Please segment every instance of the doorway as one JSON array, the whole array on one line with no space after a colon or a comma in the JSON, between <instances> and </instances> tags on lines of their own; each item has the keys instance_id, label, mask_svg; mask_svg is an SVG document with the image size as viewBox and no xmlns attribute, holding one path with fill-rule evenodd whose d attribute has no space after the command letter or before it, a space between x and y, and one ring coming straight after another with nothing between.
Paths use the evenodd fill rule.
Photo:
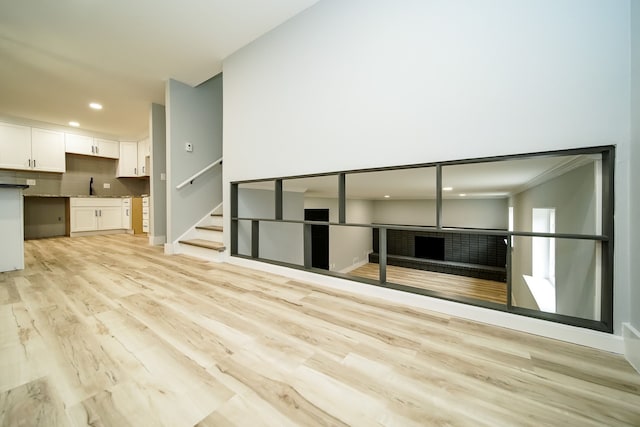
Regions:
<instances>
[{"instance_id":1,"label":"doorway","mask_svg":"<svg viewBox=\"0 0 640 427\"><path fill-rule=\"evenodd\" d=\"M311 263L313 268L317 268L329 270L329 225L311 225ZM329 221L329 209L304 209L304 217L305 221Z\"/></svg>"}]
</instances>

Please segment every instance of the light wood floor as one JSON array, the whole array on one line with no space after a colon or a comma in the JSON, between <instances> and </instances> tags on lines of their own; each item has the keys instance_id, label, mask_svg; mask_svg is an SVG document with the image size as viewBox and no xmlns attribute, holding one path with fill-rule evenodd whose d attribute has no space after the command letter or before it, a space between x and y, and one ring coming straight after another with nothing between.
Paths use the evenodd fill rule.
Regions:
<instances>
[{"instance_id":1,"label":"light wood floor","mask_svg":"<svg viewBox=\"0 0 640 427\"><path fill-rule=\"evenodd\" d=\"M640 377L621 356L328 289L225 264L211 264L181 256L164 256L159 248L148 248L145 239L124 235L37 240L25 242L27 268L23 271L0 274L0 424L4 426L313 426L317 425L392 426L457 425L482 426L593 426L640 425Z\"/></svg>"},{"instance_id":2,"label":"light wood floor","mask_svg":"<svg viewBox=\"0 0 640 427\"><path fill-rule=\"evenodd\" d=\"M387 265L387 282L411 286L416 288L434 291L451 298L462 297L493 302L506 305L507 301L506 283L494 281L461 276ZM349 275L377 280L379 279L379 264L368 263L348 273Z\"/></svg>"}]
</instances>

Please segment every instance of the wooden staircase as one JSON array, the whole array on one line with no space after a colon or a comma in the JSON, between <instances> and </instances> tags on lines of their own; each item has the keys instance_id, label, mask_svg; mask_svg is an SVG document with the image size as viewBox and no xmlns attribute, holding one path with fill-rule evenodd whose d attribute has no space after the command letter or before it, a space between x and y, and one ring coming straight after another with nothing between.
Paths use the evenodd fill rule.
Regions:
<instances>
[{"instance_id":1,"label":"wooden staircase","mask_svg":"<svg viewBox=\"0 0 640 427\"><path fill-rule=\"evenodd\" d=\"M179 240L180 253L212 261L222 261L223 254L226 249L223 242L223 218L221 213L213 213L197 225L183 239Z\"/></svg>"}]
</instances>

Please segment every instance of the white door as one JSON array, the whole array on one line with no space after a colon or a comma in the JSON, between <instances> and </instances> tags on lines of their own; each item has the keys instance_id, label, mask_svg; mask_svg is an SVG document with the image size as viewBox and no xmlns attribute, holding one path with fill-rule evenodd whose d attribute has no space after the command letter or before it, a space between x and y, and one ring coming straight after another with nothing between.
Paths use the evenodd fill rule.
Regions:
<instances>
[{"instance_id":1,"label":"white door","mask_svg":"<svg viewBox=\"0 0 640 427\"><path fill-rule=\"evenodd\" d=\"M0 168L13 169L29 169L31 157L31 128L29 127L3 123L0 123Z\"/></svg>"},{"instance_id":2,"label":"white door","mask_svg":"<svg viewBox=\"0 0 640 427\"><path fill-rule=\"evenodd\" d=\"M80 135L65 133L65 152L86 155L93 155L95 151L93 147L93 138L91 137Z\"/></svg>"},{"instance_id":3,"label":"white door","mask_svg":"<svg viewBox=\"0 0 640 427\"><path fill-rule=\"evenodd\" d=\"M122 221L122 206L113 206L111 207L98 207L98 229L103 230L119 229L123 228Z\"/></svg>"},{"instance_id":4,"label":"white door","mask_svg":"<svg viewBox=\"0 0 640 427\"><path fill-rule=\"evenodd\" d=\"M31 142L32 158L32 166L34 170L54 172L66 172L65 153L65 140L62 132L32 128Z\"/></svg>"},{"instance_id":5,"label":"white door","mask_svg":"<svg viewBox=\"0 0 640 427\"><path fill-rule=\"evenodd\" d=\"M96 148L96 154L101 157L111 158L118 159L120 156L120 145L118 141L95 138L94 141L94 145Z\"/></svg>"},{"instance_id":6,"label":"white door","mask_svg":"<svg viewBox=\"0 0 640 427\"><path fill-rule=\"evenodd\" d=\"M97 208L93 207L72 207L70 212L71 216L70 224L71 232L77 232L92 231L97 230Z\"/></svg>"}]
</instances>

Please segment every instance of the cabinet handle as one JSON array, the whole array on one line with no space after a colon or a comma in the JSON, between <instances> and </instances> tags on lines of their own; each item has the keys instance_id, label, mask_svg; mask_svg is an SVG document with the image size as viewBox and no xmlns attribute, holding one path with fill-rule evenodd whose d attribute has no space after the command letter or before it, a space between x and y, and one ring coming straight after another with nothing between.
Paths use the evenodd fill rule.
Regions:
<instances>
[{"instance_id":1,"label":"cabinet handle","mask_svg":"<svg viewBox=\"0 0 640 427\"><path fill-rule=\"evenodd\" d=\"M129 216L129 209L126 209L126 216Z\"/></svg>"},{"instance_id":2,"label":"cabinet handle","mask_svg":"<svg viewBox=\"0 0 640 427\"><path fill-rule=\"evenodd\" d=\"M33 166L35 169L36 165L36 161L34 158L33 162Z\"/></svg>"},{"instance_id":3,"label":"cabinet handle","mask_svg":"<svg viewBox=\"0 0 640 427\"><path fill-rule=\"evenodd\" d=\"M28 166L31 167L31 159L28 159Z\"/></svg>"},{"instance_id":4,"label":"cabinet handle","mask_svg":"<svg viewBox=\"0 0 640 427\"><path fill-rule=\"evenodd\" d=\"M96 146L95 149L96 154L99 154L99 146Z\"/></svg>"},{"instance_id":5,"label":"cabinet handle","mask_svg":"<svg viewBox=\"0 0 640 427\"><path fill-rule=\"evenodd\" d=\"M144 176L145 172L145 166L143 166L142 169L142 173Z\"/></svg>"},{"instance_id":6,"label":"cabinet handle","mask_svg":"<svg viewBox=\"0 0 640 427\"><path fill-rule=\"evenodd\" d=\"M92 145L92 154L95 154L95 146Z\"/></svg>"},{"instance_id":7,"label":"cabinet handle","mask_svg":"<svg viewBox=\"0 0 640 427\"><path fill-rule=\"evenodd\" d=\"M137 175L137 168L134 168L134 175Z\"/></svg>"}]
</instances>

